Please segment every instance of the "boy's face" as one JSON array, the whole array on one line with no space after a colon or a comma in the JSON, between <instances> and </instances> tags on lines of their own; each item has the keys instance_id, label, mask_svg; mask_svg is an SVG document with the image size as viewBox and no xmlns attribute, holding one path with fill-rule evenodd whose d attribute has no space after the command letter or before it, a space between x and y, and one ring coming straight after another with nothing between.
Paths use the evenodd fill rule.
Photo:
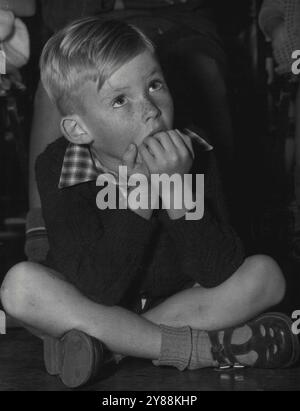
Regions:
<instances>
[{"instance_id":1,"label":"boy's face","mask_svg":"<svg viewBox=\"0 0 300 411\"><path fill-rule=\"evenodd\" d=\"M106 80L100 91L96 90L95 83L89 82L83 87L83 94L85 113L80 116L86 129L93 141L93 145L100 159L106 167L116 170L122 158L130 143L135 143L138 147L146 137L157 132L172 129L173 123L173 104L171 96L163 76L160 65L153 54L149 51L145 51L121 67Z\"/></svg>"}]
</instances>

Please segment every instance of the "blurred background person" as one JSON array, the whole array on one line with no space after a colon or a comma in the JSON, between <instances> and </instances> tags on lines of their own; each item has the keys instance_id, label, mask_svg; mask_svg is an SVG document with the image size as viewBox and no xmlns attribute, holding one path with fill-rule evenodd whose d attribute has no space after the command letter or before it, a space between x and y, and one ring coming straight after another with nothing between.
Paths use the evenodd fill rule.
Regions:
<instances>
[{"instance_id":1,"label":"blurred background person","mask_svg":"<svg viewBox=\"0 0 300 411\"><path fill-rule=\"evenodd\" d=\"M294 230L293 253L295 257L300 258L300 94L299 77L292 72L292 66L295 60L292 58L293 52L300 49L300 2L297 0L264 0L259 17L260 26L268 43L270 43L272 51L274 64L270 60L267 66L268 76L268 82L271 86L274 82L280 83L279 111L280 116L286 125L282 131L286 134L280 137L284 140L285 160L285 164L287 175L292 175L294 190L291 207L294 219Z\"/></svg>"}]
</instances>

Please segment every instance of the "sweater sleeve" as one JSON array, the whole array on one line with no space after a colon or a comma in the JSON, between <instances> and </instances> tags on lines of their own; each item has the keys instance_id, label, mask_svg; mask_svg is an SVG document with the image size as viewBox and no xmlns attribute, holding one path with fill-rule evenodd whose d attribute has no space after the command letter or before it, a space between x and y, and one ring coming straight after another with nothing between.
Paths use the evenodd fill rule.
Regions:
<instances>
[{"instance_id":1,"label":"sweater sleeve","mask_svg":"<svg viewBox=\"0 0 300 411\"><path fill-rule=\"evenodd\" d=\"M205 207L203 219L187 221L184 217L177 220L171 220L165 212L162 220L174 242L177 254L181 263L181 271L204 287L209 288L218 286L231 276L241 265L245 260L244 248L241 241L238 236L230 225L227 210L217 169L215 158L212 153L206 153L205 180ZM198 161L204 162L203 155Z\"/></svg>"},{"instance_id":2,"label":"sweater sleeve","mask_svg":"<svg viewBox=\"0 0 300 411\"><path fill-rule=\"evenodd\" d=\"M52 263L53 268L62 274L85 295L95 301L107 305L122 304L122 300L126 298L126 294L139 279L143 258L154 229L152 221L146 220L129 210L110 210L100 211L96 206L96 190L95 182L87 183L60 190L57 186L59 175L51 169L51 163L43 154L38 160L36 168L37 180L42 203L42 208L49 239L50 250L49 259Z\"/></svg>"},{"instance_id":3,"label":"sweater sleeve","mask_svg":"<svg viewBox=\"0 0 300 411\"><path fill-rule=\"evenodd\" d=\"M285 0L264 0L260 13L259 18L259 23L260 27L264 34L269 41L271 38L272 30L276 24L280 23L280 21L284 22L285 6Z\"/></svg>"}]
</instances>

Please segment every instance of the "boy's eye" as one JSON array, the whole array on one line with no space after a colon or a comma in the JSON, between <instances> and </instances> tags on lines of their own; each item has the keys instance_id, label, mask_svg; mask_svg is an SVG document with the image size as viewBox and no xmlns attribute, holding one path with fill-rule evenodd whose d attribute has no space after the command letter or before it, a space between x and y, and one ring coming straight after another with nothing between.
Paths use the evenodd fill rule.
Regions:
<instances>
[{"instance_id":1,"label":"boy's eye","mask_svg":"<svg viewBox=\"0 0 300 411\"><path fill-rule=\"evenodd\" d=\"M121 95L122 96L119 96L113 100L113 108L117 108L121 107L126 104L127 100L125 96Z\"/></svg>"},{"instance_id":2,"label":"boy's eye","mask_svg":"<svg viewBox=\"0 0 300 411\"><path fill-rule=\"evenodd\" d=\"M163 81L159 80L155 80L151 82L149 88L151 92L153 91L157 91L163 88Z\"/></svg>"}]
</instances>

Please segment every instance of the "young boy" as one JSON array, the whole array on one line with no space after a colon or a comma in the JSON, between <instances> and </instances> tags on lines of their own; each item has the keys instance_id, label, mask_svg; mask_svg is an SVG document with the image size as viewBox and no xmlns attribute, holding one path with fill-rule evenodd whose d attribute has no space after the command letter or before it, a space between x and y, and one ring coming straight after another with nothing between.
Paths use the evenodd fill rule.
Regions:
<instances>
[{"instance_id":1,"label":"young boy","mask_svg":"<svg viewBox=\"0 0 300 411\"><path fill-rule=\"evenodd\" d=\"M247 320L279 302L284 295L285 283L279 267L271 258L264 256L245 257L240 240L228 224L223 208L220 188L214 172L212 152L207 150L209 144L191 145L193 133L176 131L173 124L173 104L152 44L144 34L134 27L123 22L111 21L101 24L97 16L76 21L50 39L45 47L41 60L42 82L61 113L61 128L64 136L49 146L36 162L37 178L50 244L50 251L46 264L20 263L8 272L1 289L2 303L6 312L44 339L45 366L50 374L58 374L67 386L74 387L82 385L98 372L105 359L104 346L118 356L134 356L153 360L155 365L171 365L181 370L207 367L240 365L273 368L289 366L298 359L299 343L292 333L289 319L280 314L265 314L245 324ZM139 174L149 178L155 174L178 175L205 173L205 211L202 219L188 221L184 216L192 209L175 207L172 200L168 207L157 209L98 209L95 199L101 189L95 185L98 175L105 172L117 176L121 165L126 166L129 176ZM161 201L164 207L166 198L179 197L178 187L174 185ZM193 188L187 185L183 190L191 195Z\"/></svg>"}]
</instances>

